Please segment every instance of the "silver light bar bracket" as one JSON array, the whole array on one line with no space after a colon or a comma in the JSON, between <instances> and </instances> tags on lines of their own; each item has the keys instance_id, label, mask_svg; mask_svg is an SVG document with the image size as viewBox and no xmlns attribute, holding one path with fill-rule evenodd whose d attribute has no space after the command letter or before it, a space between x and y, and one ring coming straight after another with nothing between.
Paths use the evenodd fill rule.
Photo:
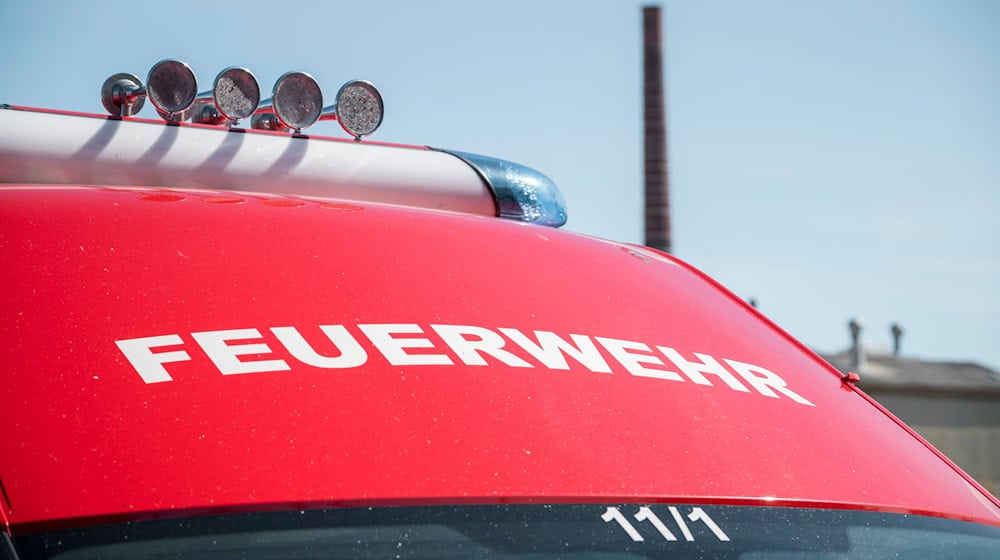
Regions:
<instances>
[{"instance_id":1,"label":"silver light bar bracket","mask_svg":"<svg viewBox=\"0 0 1000 560\"><path fill-rule=\"evenodd\" d=\"M504 218L553 227L560 227L567 222L567 214L563 198L556 184L545 175L535 170L519 164L491 157L451 150L432 148L455 156L467 163L482 177L490 189L496 202L498 216Z\"/></svg>"}]
</instances>

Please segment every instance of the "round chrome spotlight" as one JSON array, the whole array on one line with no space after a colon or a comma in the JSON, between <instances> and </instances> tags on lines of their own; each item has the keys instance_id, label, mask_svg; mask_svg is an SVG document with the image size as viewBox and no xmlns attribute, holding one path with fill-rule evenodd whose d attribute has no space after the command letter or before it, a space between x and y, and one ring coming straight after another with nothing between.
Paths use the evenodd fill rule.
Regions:
<instances>
[{"instance_id":1,"label":"round chrome spotlight","mask_svg":"<svg viewBox=\"0 0 1000 560\"><path fill-rule=\"evenodd\" d=\"M353 80L343 85L338 92L334 109L337 120L345 131L359 140L377 130L381 123L384 115L384 104L379 91L373 83L363 80Z\"/></svg>"},{"instance_id":2,"label":"round chrome spotlight","mask_svg":"<svg viewBox=\"0 0 1000 560\"><path fill-rule=\"evenodd\" d=\"M272 93L272 103L275 115L284 126L298 131L313 125L319 118L322 112L322 92L320 86L312 76L306 73L294 71L285 74L277 80Z\"/></svg>"},{"instance_id":3,"label":"round chrome spotlight","mask_svg":"<svg viewBox=\"0 0 1000 560\"><path fill-rule=\"evenodd\" d=\"M323 110L322 103L322 92L320 86L312 76L304 72L294 71L283 74L275 83L271 98L262 101L259 108L253 113L252 127L256 129L286 131L290 129L297 133L315 123L320 117Z\"/></svg>"},{"instance_id":4,"label":"round chrome spotlight","mask_svg":"<svg viewBox=\"0 0 1000 560\"><path fill-rule=\"evenodd\" d=\"M247 68L231 67L224 70L217 76L213 86L213 99L218 110L225 118L234 121L238 121L248 117L253 114L260 102L260 89L258 81Z\"/></svg>"},{"instance_id":5,"label":"round chrome spotlight","mask_svg":"<svg viewBox=\"0 0 1000 560\"><path fill-rule=\"evenodd\" d=\"M211 91L199 93L195 101L192 111L192 122L207 124L222 124L228 122L235 125L239 121L252 115L260 103L260 89L259 84L254 75L247 68L229 67L220 72L216 77Z\"/></svg>"},{"instance_id":6,"label":"round chrome spotlight","mask_svg":"<svg viewBox=\"0 0 1000 560\"><path fill-rule=\"evenodd\" d=\"M168 122L179 122L188 116L185 112L191 107L197 95L197 82L194 73L186 63L176 60L169 59L160 61L151 68L147 77L146 90L149 99L161 117Z\"/></svg>"}]
</instances>

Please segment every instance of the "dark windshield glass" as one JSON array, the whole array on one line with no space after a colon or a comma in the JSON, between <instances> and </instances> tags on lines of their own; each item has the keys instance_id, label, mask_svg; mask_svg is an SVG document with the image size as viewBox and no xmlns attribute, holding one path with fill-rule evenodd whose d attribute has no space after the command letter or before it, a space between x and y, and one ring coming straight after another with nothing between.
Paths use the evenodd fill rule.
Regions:
<instances>
[{"instance_id":1,"label":"dark windshield glass","mask_svg":"<svg viewBox=\"0 0 1000 560\"><path fill-rule=\"evenodd\" d=\"M812 560L914 558L945 559L995 559L1000 557L1000 528L929 517L874 512L794 508L643 504L523 505L356 508L260 513L135 522L23 536L12 539L19 559L50 558L70 559L183 558L229 559L452 558L622 558L703 558L759 560L802 558Z\"/></svg>"}]
</instances>

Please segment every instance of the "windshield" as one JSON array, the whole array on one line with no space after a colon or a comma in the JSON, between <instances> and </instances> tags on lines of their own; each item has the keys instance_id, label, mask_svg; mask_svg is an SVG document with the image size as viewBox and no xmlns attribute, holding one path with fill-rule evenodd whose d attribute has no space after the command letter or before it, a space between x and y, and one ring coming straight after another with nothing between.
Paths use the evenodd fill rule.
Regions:
<instances>
[{"instance_id":1,"label":"windshield","mask_svg":"<svg viewBox=\"0 0 1000 560\"><path fill-rule=\"evenodd\" d=\"M101 559L149 558L158 559L281 559L524 558L537 559L560 558L708 558L749 560L802 558L812 560L912 558L996 559L1000 548L1000 528L937 518L879 512L796 508L650 504L566 504L560 505L509 505L355 508L272 512L134 522L15 537L12 542L18 558Z\"/></svg>"}]
</instances>

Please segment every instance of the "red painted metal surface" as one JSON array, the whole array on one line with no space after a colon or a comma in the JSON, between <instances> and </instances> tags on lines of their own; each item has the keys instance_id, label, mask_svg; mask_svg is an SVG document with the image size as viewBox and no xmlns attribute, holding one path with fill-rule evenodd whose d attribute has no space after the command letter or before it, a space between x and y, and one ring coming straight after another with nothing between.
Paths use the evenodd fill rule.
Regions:
<instances>
[{"instance_id":1,"label":"red painted metal surface","mask_svg":"<svg viewBox=\"0 0 1000 560\"><path fill-rule=\"evenodd\" d=\"M359 204L225 193L131 189L0 188L0 258L4 264L0 318L0 477L10 501L2 509L15 533L96 518L123 519L185 511L224 511L327 504L626 500L821 505L913 512L1000 524L998 505L889 416L841 381L837 373L742 303L687 265L648 250L491 218ZM144 378L115 342L170 336L180 342L151 348L170 380ZM584 361L535 357L511 330L538 342L538 330L591 351ZM670 361L668 347L689 361L716 360L724 375L704 374L705 385ZM329 367L341 354L319 327L330 326L356 343L354 358ZM473 333L500 340L507 354L469 352L454 336L475 342ZM287 342L296 332L328 368L306 364ZM242 365L273 371L225 375L219 370ZM786 384L760 382L765 369ZM400 366L417 355L434 364Z\"/></svg>"}]
</instances>

